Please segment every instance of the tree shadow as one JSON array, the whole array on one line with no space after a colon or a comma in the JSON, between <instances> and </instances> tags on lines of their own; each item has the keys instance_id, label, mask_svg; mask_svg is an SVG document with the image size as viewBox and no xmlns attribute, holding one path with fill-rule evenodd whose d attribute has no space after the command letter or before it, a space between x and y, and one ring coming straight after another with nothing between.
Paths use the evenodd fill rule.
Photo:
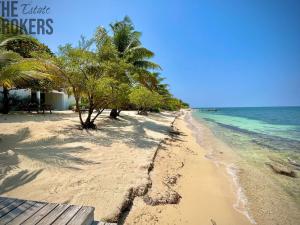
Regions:
<instances>
[{"instance_id":1,"label":"tree shadow","mask_svg":"<svg viewBox=\"0 0 300 225\"><path fill-rule=\"evenodd\" d=\"M106 144L109 145L116 141L120 141L126 144L131 147L135 147L143 149L147 149L152 148L157 146L160 140L147 136L146 130L148 130L164 134L167 134L170 128L168 125L164 125L148 120L142 121L132 117L124 115L126 116L122 116L122 119L118 121L113 120L103 120L97 124L99 131L109 140L106 140ZM102 139L98 142L103 144Z\"/></svg>"},{"instance_id":2,"label":"tree shadow","mask_svg":"<svg viewBox=\"0 0 300 225\"><path fill-rule=\"evenodd\" d=\"M79 169L71 165L100 164L91 160L83 159L74 155L74 153L82 153L90 148L84 147L83 145L71 146L69 147L65 144L70 144L74 142L73 138L67 138L62 140L56 136L32 142L23 142L17 145L14 150L18 154L23 155L33 160L36 160L53 166L77 169Z\"/></svg>"},{"instance_id":3,"label":"tree shadow","mask_svg":"<svg viewBox=\"0 0 300 225\"><path fill-rule=\"evenodd\" d=\"M79 115L76 113L67 113L53 112L52 114L46 113L45 114L39 113L18 112L11 112L11 113L3 115L4 114L0 114L0 123L18 123L26 121L27 122L40 122L55 121L59 121L69 119L71 116L71 118L75 118Z\"/></svg>"},{"instance_id":4,"label":"tree shadow","mask_svg":"<svg viewBox=\"0 0 300 225\"><path fill-rule=\"evenodd\" d=\"M6 192L14 188L31 181L37 177L40 171L30 171L24 170L13 176L8 176L10 170L18 168L20 156L24 156L31 160L37 161L42 163L41 170L48 165L61 168L66 168L76 170L81 170L80 165L86 165L101 164L91 159L82 158L79 154L92 149L85 143L92 143L99 147L98 151L103 151L108 149L100 148L100 146L109 147L114 143L121 142L131 147L137 148L140 150L148 150L157 147L161 140L148 135L147 131L162 133L167 135L170 129L169 125L165 125L150 119L137 118L125 115L123 115L121 119L117 121L102 117L97 122L98 129L94 130L81 130L75 125L68 125L56 131L50 130L49 137L37 140L30 140L31 135L29 127L25 127L18 130L13 134L1 134L0 147L0 181L2 182L0 194ZM74 118L68 115L61 120L69 120ZM46 122L41 116L41 121ZM11 180L17 180L16 184ZM20 121L24 121L24 116Z\"/></svg>"},{"instance_id":5,"label":"tree shadow","mask_svg":"<svg viewBox=\"0 0 300 225\"><path fill-rule=\"evenodd\" d=\"M30 133L29 128L27 127L20 129L15 133L11 134L0 134L0 153L7 151L7 150L15 148L16 145L20 142L28 138Z\"/></svg>"},{"instance_id":6,"label":"tree shadow","mask_svg":"<svg viewBox=\"0 0 300 225\"><path fill-rule=\"evenodd\" d=\"M0 186L0 194L2 194L14 189L27 183L35 179L42 171L42 169L38 170L37 170L30 172L27 170L23 170L14 175L8 177L3 180Z\"/></svg>"},{"instance_id":7,"label":"tree shadow","mask_svg":"<svg viewBox=\"0 0 300 225\"><path fill-rule=\"evenodd\" d=\"M11 152L3 152L1 153L0 154L0 182L6 175L7 173L13 169L17 168L18 162L19 164L19 160L17 156L17 155Z\"/></svg>"},{"instance_id":8,"label":"tree shadow","mask_svg":"<svg viewBox=\"0 0 300 225\"><path fill-rule=\"evenodd\" d=\"M81 145L71 146L66 146L65 144L73 143L73 139L60 139L56 136L50 137L49 138L36 141L29 142L27 140L30 136L30 131L28 127L19 130L14 134L2 134L1 137L0 148L1 146L0 159L0 182L4 179L11 170L18 168L19 161L19 156L25 156L31 160L35 160L52 166L71 169L76 170L81 170L77 165L95 164L99 164L99 162L94 162L94 161L81 158L75 154L88 150L89 149Z\"/></svg>"}]
</instances>

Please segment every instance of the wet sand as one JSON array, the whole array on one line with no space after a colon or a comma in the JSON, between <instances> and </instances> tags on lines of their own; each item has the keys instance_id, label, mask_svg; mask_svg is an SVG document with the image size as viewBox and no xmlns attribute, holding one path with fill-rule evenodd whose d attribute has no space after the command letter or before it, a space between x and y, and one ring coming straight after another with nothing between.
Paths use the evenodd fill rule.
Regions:
<instances>
[{"instance_id":1,"label":"wet sand","mask_svg":"<svg viewBox=\"0 0 300 225\"><path fill-rule=\"evenodd\" d=\"M216 166L227 170L231 177L232 182L234 186L237 197L237 201L234 205L235 209L244 214L253 223L264 225L295 225L299 223L300 219L299 191L300 183L299 175L295 178L274 173L270 167L264 163L270 161L269 157L279 158L278 152L267 149L256 150L252 149L256 146L247 145L243 147L250 148L245 152L239 149L234 148L215 136L211 129L202 121L195 120L193 117L187 116L191 130L193 130L199 144L205 149L207 153L206 157L214 162ZM232 138L242 138L239 135Z\"/></svg>"},{"instance_id":2,"label":"wet sand","mask_svg":"<svg viewBox=\"0 0 300 225\"><path fill-rule=\"evenodd\" d=\"M182 135L167 139L161 147L155 159L153 171L149 174L152 182L152 186L146 196L135 198L132 208L124 223L127 224L139 224L143 225L158 224L169 225L184 224L197 224L210 225L214 224L231 225L237 224L242 225L251 224L248 218L243 214L233 208L237 201L236 189L226 169L216 165L213 161L207 158L208 151L199 145L189 124L186 115L190 112L186 112L175 120L174 126L179 129ZM181 197L177 204L169 204L175 202L177 196Z\"/></svg>"}]
</instances>

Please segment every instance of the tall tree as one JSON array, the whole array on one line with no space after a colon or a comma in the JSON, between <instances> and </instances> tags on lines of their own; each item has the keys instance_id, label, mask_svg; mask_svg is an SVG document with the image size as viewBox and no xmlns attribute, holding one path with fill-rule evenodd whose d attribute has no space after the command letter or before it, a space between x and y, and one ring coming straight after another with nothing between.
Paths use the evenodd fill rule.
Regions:
<instances>
[{"instance_id":1,"label":"tall tree","mask_svg":"<svg viewBox=\"0 0 300 225\"><path fill-rule=\"evenodd\" d=\"M124 61L120 60L114 45L104 29L99 28L95 36L96 51L90 51L87 44L81 42L78 48L74 48L70 45L60 47L60 53L58 59L58 64L61 69L63 75L68 83L75 98L77 111L78 110L81 127L85 129L96 128L95 122L96 118L100 115L107 106L112 105L117 105L121 100L122 95L128 88L126 84L120 80L115 79L120 73L124 73L126 71L127 65ZM85 118L81 110L80 101L84 100L87 102L87 114Z\"/></svg>"},{"instance_id":2,"label":"tall tree","mask_svg":"<svg viewBox=\"0 0 300 225\"><path fill-rule=\"evenodd\" d=\"M122 76L128 76L130 84L138 82L143 83L145 76L149 76L149 69L160 69L159 65L149 60L154 56L154 53L148 49L142 46L140 39L141 35L141 32L136 31L132 22L129 17L126 16L123 20L110 24L111 29L113 34L112 36L112 40L118 52L119 57L126 62L131 64L133 66ZM118 111L115 107L111 111L110 116L115 119L118 115Z\"/></svg>"}]
</instances>

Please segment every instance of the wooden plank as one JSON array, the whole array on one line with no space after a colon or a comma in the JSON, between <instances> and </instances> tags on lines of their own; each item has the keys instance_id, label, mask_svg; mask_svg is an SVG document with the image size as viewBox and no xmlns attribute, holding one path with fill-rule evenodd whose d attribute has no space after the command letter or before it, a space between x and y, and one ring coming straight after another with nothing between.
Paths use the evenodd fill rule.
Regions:
<instances>
[{"instance_id":1,"label":"wooden plank","mask_svg":"<svg viewBox=\"0 0 300 225\"><path fill-rule=\"evenodd\" d=\"M27 201L25 202L5 215L6 216L1 217L0 222L0 224L5 224L9 222L15 218L19 215L25 212L28 208L32 207L35 203L36 202L31 201Z\"/></svg>"},{"instance_id":2,"label":"wooden plank","mask_svg":"<svg viewBox=\"0 0 300 225\"><path fill-rule=\"evenodd\" d=\"M60 215L64 213L64 211L70 206L65 204L61 204L59 205L47 215L41 220L36 224L39 225L49 225L53 223Z\"/></svg>"},{"instance_id":3,"label":"wooden plank","mask_svg":"<svg viewBox=\"0 0 300 225\"><path fill-rule=\"evenodd\" d=\"M70 225L91 225L93 223L94 217L94 208L92 207L83 206L75 215L71 220L71 221L66 224Z\"/></svg>"},{"instance_id":4,"label":"wooden plank","mask_svg":"<svg viewBox=\"0 0 300 225\"><path fill-rule=\"evenodd\" d=\"M5 207L0 210L0 218L2 217L14 209L17 208L17 207L25 202L24 200L16 200L12 202L12 203Z\"/></svg>"},{"instance_id":5,"label":"wooden plank","mask_svg":"<svg viewBox=\"0 0 300 225\"><path fill-rule=\"evenodd\" d=\"M10 204L14 201L17 199L15 199L7 198L7 199L0 203L0 211L3 207L4 208Z\"/></svg>"},{"instance_id":6,"label":"wooden plank","mask_svg":"<svg viewBox=\"0 0 300 225\"><path fill-rule=\"evenodd\" d=\"M2 202L8 198L2 197L0 197L0 202Z\"/></svg>"},{"instance_id":7,"label":"wooden plank","mask_svg":"<svg viewBox=\"0 0 300 225\"><path fill-rule=\"evenodd\" d=\"M80 210L81 206L74 205L70 205L68 209L55 220L52 225L56 225L67 224L79 210Z\"/></svg>"},{"instance_id":8,"label":"wooden plank","mask_svg":"<svg viewBox=\"0 0 300 225\"><path fill-rule=\"evenodd\" d=\"M119 225L116 223L111 223L99 221L100 222L97 221L95 221L91 224L94 225Z\"/></svg>"},{"instance_id":9,"label":"wooden plank","mask_svg":"<svg viewBox=\"0 0 300 225\"><path fill-rule=\"evenodd\" d=\"M24 212L15 218L6 225L18 225L22 223L32 216L40 210L45 206L46 206L46 203L36 202L33 206L29 208Z\"/></svg>"},{"instance_id":10,"label":"wooden plank","mask_svg":"<svg viewBox=\"0 0 300 225\"><path fill-rule=\"evenodd\" d=\"M26 225L32 225L37 223L41 220L47 215L56 207L58 206L58 204L50 203L45 206L40 210L29 218L23 223L21 224Z\"/></svg>"}]
</instances>

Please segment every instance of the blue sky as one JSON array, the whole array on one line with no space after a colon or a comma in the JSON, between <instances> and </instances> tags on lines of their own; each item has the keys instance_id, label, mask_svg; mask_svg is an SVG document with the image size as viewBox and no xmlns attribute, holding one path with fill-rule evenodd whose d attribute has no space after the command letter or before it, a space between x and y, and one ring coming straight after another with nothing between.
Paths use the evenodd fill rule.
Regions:
<instances>
[{"instance_id":1,"label":"blue sky","mask_svg":"<svg viewBox=\"0 0 300 225\"><path fill-rule=\"evenodd\" d=\"M138 30L143 32L142 41L144 45L156 53L154 60L163 67L162 74L170 85L171 90L174 95L188 102L193 106L271 106L300 105L300 0L184 0L180 1L174 0L91 0L79 1L71 0L33 0L32 3L46 4L51 7L50 17L54 18L54 35L38 37L56 53L58 45L66 43L77 43L81 34L91 37L98 25L106 26L113 21L120 20L126 15L130 16Z\"/></svg>"}]
</instances>

